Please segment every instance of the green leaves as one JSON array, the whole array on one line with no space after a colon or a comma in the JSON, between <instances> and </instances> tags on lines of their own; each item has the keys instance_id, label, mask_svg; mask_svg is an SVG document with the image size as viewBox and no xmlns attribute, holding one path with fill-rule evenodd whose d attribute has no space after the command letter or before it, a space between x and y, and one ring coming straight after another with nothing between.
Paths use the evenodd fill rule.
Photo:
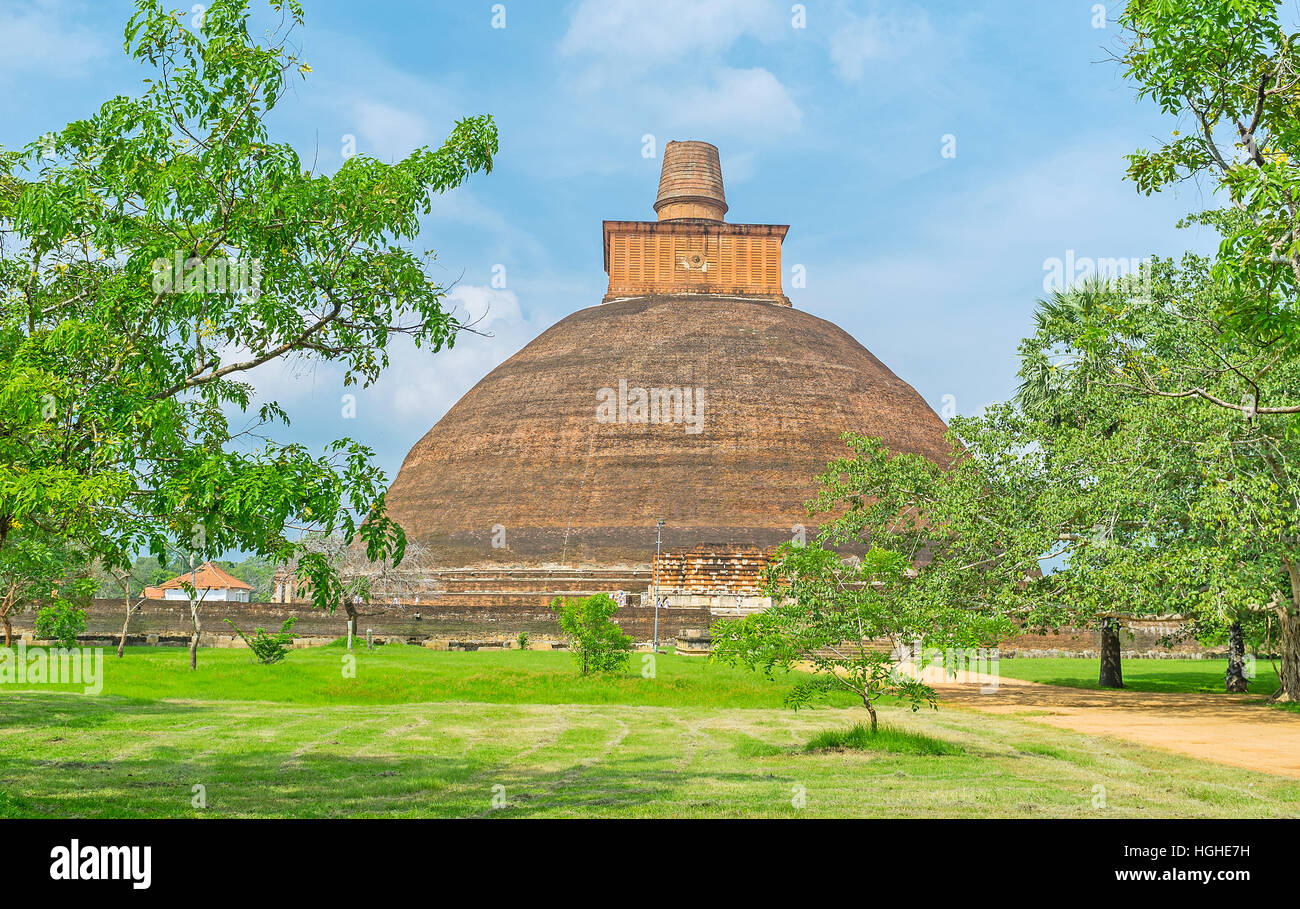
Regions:
<instances>
[{"instance_id":1,"label":"green leaves","mask_svg":"<svg viewBox=\"0 0 1300 909\"><path fill-rule=\"evenodd\" d=\"M280 662L287 656L295 636L291 630L298 619L291 617L284 622L280 631L276 633L268 633L263 627L257 627L251 636L242 631L228 618L222 620L231 626L248 647L257 661L265 666Z\"/></svg>"},{"instance_id":2,"label":"green leaves","mask_svg":"<svg viewBox=\"0 0 1300 909\"><path fill-rule=\"evenodd\" d=\"M55 640L64 648L75 648L78 635L86 629L85 612L64 598L55 598L51 605L40 607L34 625L35 636L39 639Z\"/></svg>"},{"instance_id":3,"label":"green leaves","mask_svg":"<svg viewBox=\"0 0 1300 909\"><path fill-rule=\"evenodd\" d=\"M401 335L434 352L453 343L460 326L442 306L445 290L428 276L427 255L410 250L432 195L491 168L499 142L491 117L460 119L441 148L422 148L393 165L357 155L331 176L306 171L294 148L271 137L264 119L287 92L286 76L303 77L311 70L293 54L291 33L303 20L298 2L271 0L282 26L260 41L250 36L247 0L213 0L195 29L154 0L139 0L125 31L126 52L154 69L143 95L108 99L98 110L18 152L0 150L0 289L0 518L32 526L120 564L144 548L165 560L180 547L204 559L230 548L284 561L296 556L300 532L338 533L376 559L402 559L406 538L384 511L385 476L372 465L370 449L344 437L318 453L265 436L287 416L275 402L256 400L247 376L260 365L288 357L336 363L346 384L370 385L388 364L388 344ZM323 604L338 585L329 564L309 564Z\"/></svg>"},{"instance_id":4,"label":"green leaves","mask_svg":"<svg viewBox=\"0 0 1300 909\"><path fill-rule=\"evenodd\" d=\"M1060 594L1079 614L1106 615L1190 616L1203 633L1217 633L1234 620L1259 629L1280 602L1287 608L1293 597L1285 566L1297 558L1297 509L1300 505L1296 414L1288 412L1300 383L1297 361L1284 336L1247 334L1231 329L1232 312L1241 306L1242 285L1223 280L1209 262L1188 255L1181 263L1155 261L1149 299L1138 300L1120 287L1089 286L1039 303L1036 334L1022 342L1022 402L1046 427L1039 444L1049 453L1054 483L1076 483L1075 532L1081 540L1052 579ZM1055 380L1046 389L1038 378L1049 359L1056 364Z\"/></svg>"},{"instance_id":5,"label":"green leaves","mask_svg":"<svg viewBox=\"0 0 1300 909\"><path fill-rule=\"evenodd\" d=\"M769 568L766 592L773 604L762 613L714 623L712 659L769 673L803 667L812 669L816 678L793 688L787 703L796 709L823 699L831 690L853 691L868 708L885 694L904 698L916 708L935 702L932 689L895 669L895 656L914 645L967 649L993 646L1012 631L1013 601L1031 601L1037 557L1042 551L1027 517L1004 503L1030 458L1016 456L1008 447L1012 435L972 434L974 449L954 449L954 464L947 469L918 456L892 453L876 438L845 436L855 456L834 461L821 478L822 490L809 511L832 513L818 540L807 545L783 544ZM990 482L1004 487L1001 495L989 491ZM1022 502L1032 493L1026 488L1015 501Z\"/></svg>"},{"instance_id":6,"label":"green leaves","mask_svg":"<svg viewBox=\"0 0 1300 909\"><path fill-rule=\"evenodd\" d=\"M1239 307L1225 326L1248 336L1268 331L1295 337L1300 316L1295 303L1300 267L1300 123L1296 115L1300 86L1294 76L1299 63L1296 34L1287 34L1280 25L1278 0L1133 0L1120 17L1130 44L1122 59L1126 75L1136 83L1138 96L1154 100L1165 113L1178 117L1180 129L1190 122L1186 136L1176 132L1163 146L1130 154L1128 176L1146 195L1189 178L1228 202L1239 217L1217 219L1223 236L1215 269L1217 279L1250 292L1237 298Z\"/></svg>"},{"instance_id":7,"label":"green leaves","mask_svg":"<svg viewBox=\"0 0 1300 909\"><path fill-rule=\"evenodd\" d=\"M27 524L0 519L0 615L4 619L7 644L11 617L35 607L41 613L37 626L38 636L58 639L66 646L73 646L77 634L85 628L84 616L77 605L93 595L96 583L89 575L90 561L84 552Z\"/></svg>"},{"instance_id":8,"label":"green leaves","mask_svg":"<svg viewBox=\"0 0 1300 909\"><path fill-rule=\"evenodd\" d=\"M557 614L560 629L565 636L582 676L593 672L612 672L626 669L632 640L610 619L619 606L609 594L598 594L589 597L573 599L556 597L550 606Z\"/></svg>"}]
</instances>

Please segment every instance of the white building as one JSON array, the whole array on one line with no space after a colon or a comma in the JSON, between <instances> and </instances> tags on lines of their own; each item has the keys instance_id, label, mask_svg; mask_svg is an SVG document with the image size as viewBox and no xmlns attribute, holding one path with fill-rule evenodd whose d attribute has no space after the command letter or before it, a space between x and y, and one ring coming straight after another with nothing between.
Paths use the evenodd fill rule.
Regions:
<instances>
[{"instance_id":1,"label":"white building","mask_svg":"<svg viewBox=\"0 0 1300 909\"><path fill-rule=\"evenodd\" d=\"M192 572L188 571L157 586L145 587L144 592L145 597L151 599L180 600L188 601L189 595L182 585L193 581L198 597L204 602L223 601L249 602L252 586L230 574L212 562L205 562Z\"/></svg>"}]
</instances>

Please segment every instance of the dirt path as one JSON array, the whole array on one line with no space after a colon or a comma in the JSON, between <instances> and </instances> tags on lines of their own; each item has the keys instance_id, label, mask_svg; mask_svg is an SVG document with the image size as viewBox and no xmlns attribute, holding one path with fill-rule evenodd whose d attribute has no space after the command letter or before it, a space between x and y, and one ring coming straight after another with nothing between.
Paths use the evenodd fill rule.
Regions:
<instances>
[{"instance_id":1,"label":"dirt path","mask_svg":"<svg viewBox=\"0 0 1300 909\"><path fill-rule=\"evenodd\" d=\"M1243 695L1090 690L1041 684L1001 677L994 688L985 678L959 683L949 681L933 684L941 700L948 705L993 713L1030 715L1031 720L1082 733L1122 738L1146 746L1179 752L1201 759L1300 779L1300 715L1267 706L1258 695Z\"/></svg>"}]
</instances>

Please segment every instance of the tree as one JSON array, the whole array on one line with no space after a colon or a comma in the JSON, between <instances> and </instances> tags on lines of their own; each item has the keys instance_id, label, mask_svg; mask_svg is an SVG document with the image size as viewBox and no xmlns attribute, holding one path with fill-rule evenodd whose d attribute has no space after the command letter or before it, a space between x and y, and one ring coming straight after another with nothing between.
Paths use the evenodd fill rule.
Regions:
<instances>
[{"instance_id":1,"label":"tree","mask_svg":"<svg viewBox=\"0 0 1300 909\"><path fill-rule=\"evenodd\" d=\"M119 659L123 657L131 619L142 607L146 599L142 590L133 595L131 580L132 573L120 568L112 571L124 603L125 614L116 654Z\"/></svg>"},{"instance_id":2,"label":"tree","mask_svg":"<svg viewBox=\"0 0 1300 909\"><path fill-rule=\"evenodd\" d=\"M115 598L120 595L124 605L124 619L116 652L118 658L123 658L129 631L130 621L142 608L146 600L144 589L149 586L155 586L180 573L181 565L177 563L174 571L168 571L155 556L137 556L129 570L122 567L106 567L101 563L96 564L94 574L99 584L95 594L96 598Z\"/></svg>"},{"instance_id":3,"label":"tree","mask_svg":"<svg viewBox=\"0 0 1300 909\"><path fill-rule=\"evenodd\" d=\"M75 647L78 635L85 631L86 625L84 610L64 597L56 596L49 605L39 607L34 627L34 633L37 638L57 640L65 649Z\"/></svg>"},{"instance_id":4,"label":"tree","mask_svg":"<svg viewBox=\"0 0 1300 909\"><path fill-rule=\"evenodd\" d=\"M950 463L940 464L919 455L889 451L879 439L845 434L852 456L834 460L820 478L821 492L809 505L809 515L830 515L815 544L782 547L771 565L767 588L774 602L768 610L737 620L721 620L713 626L714 658L771 673L807 664L815 678L792 688L787 702L796 708L836 690L850 691L862 700L876 729L875 701L886 694L905 697L914 708L935 702L932 688L895 671L896 655L914 646L968 653L993 646L1013 633L1017 624L1041 624L1060 619L1053 581L1039 567L1082 544L1067 528L1073 501L1047 481L1043 450L1030 444L1032 425L1006 405L995 407L981 420L955 420L949 436L954 449ZM840 553L866 550L863 557L842 557Z\"/></svg>"},{"instance_id":5,"label":"tree","mask_svg":"<svg viewBox=\"0 0 1300 909\"><path fill-rule=\"evenodd\" d=\"M359 631L360 606L385 597L411 598L429 589L425 574L428 566L428 551L419 543L408 543L400 563L391 557L371 558L365 549L351 543L344 536L312 533L300 539L297 555L283 566L292 597L310 595L314 605L333 614L341 605L347 616L347 647L351 650L354 635ZM324 563L335 582L323 592L312 587L311 578L323 574L320 563Z\"/></svg>"},{"instance_id":6,"label":"tree","mask_svg":"<svg viewBox=\"0 0 1300 909\"><path fill-rule=\"evenodd\" d=\"M770 567L768 592L776 598L769 609L735 620L721 620L713 624L711 660L727 664L739 664L771 674L778 668L787 672L805 664L813 670L811 679L793 686L786 694L785 704L797 710L842 689L859 697L870 716L872 733L877 731L876 701L885 694L907 699L915 711L922 703L935 706L934 691L919 680L900 675L894 663L900 646L911 646L917 630L912 616L903 616L896 607L896 590L910 564L901 554L873 547L862 560L846 560L815 542L805 546L783 544ZM883 640L892 643L893 649L881 646Z\"/></svg>"},{"instance_id":7,"label":"tree","mask_svg":"<svg viewBox=\"0 0 1300 909\"><path fill-rule=\"evenodd\" d=\"M108 569L101 563L96 564L94 573L100 584L95 595L100 598L114 598L123 594L123 584L130 595L139 596L147 586L155 586L181 573L186 566L181 562L177 562L170 566L160 564L159 559L151 554L136 557L128 569L122 568Z\"/></svg>"},{"instance_id":8,"label":"tree","mask_svg":"<svg viewBox=\"0 0 1300 909\"><path fill-rule=\"evenodd\" d=\"M190 667L192 671L197 669L197 654L202 632L200 616L200 610L210 588L205 588L201 594L197 587L197 574L198 560L192 552L189 557L190 563L190 577L181 581L181 588L187 595L188 605L192 626L192 633L189 648L189 655Z\"/></svg>"},{"instance_id":9,"label":"tree","mask_svg":"<svg viewBox=\"0 0 1300 909\"><path fill-rule=\"evenodd\" d=\"M88 576L88 558L61 540L27 526L11 523L8 529L8 542L0 551L0 618L3 622L6 647L12 644L12 619L31 608L52 605L61 600L80 602L90 597L96 582Z\"/></svg>"},{"instance_id":10,"label":"tree","mask_svg":"<svg viewBox=\"0 0 1300 909\"><path fill-rule=\"evenodd\" d=\"M593 672L613 672L625 669L629 660L631 640L610 618L618 609L618 603L608 594L597 594L589 597L573 599L556 597L550 607L556 612L559 624L583 676Z\"/></svg>"},{"instance_id":11,"label":"tree","mask_svg":"<svg viewBox=\"0 0 1300 909\"><path fill-rule=\"evenodd\" d=\"M1076 596L1113 597L1126 590L1148 610L1191 616L1202 631L1227 632L1236 649L1230 663L1241 666L1246 628L1276 622L1281 662L1279 700L1300 698L1300 534L1300 417L1275 404L1300 388L1300 361L1287 354L1276 333L1253 336L1230 330L1224 306L1241 312L1258 305L1227 306L1246 292L1205 260L1189 255L1181 263L1155 262L1147 294L1136 297L1130 288L1095 286L1069 292L1039 305L1037 332L1022 345L1023 375L1048 391L1033 405L1042 419L1078 427L1072 447L1060 447L1055 457L1089 479L1085 495L1100 506L1108 532L1079 554L1062 577ZM1236 670L1227 679L1230 689L1244 687Z\"/></svg>"},{"instance_id":12,"label":"tree","mask_svg":"<svg viewBox=\"0 0 1300 909\"><path fill-rule=\"evenodd\" d=\"M1179 0L1130 0L1120 18L1129 43L1119 59L1127 76L1136 83L1138 96L1155 101L1165 113L1192 122L1191 132L1174 131L1171 139L1153 150L1139 149L1129 157L1129 178L1147 195L1184 180L1196 180L1207 197L1220 188L1230 203L1229 210L1207 212L1192 218L1217 228L1223 236L1214 269L1216 281L1239 292L1223 297L1218 308L1222 330L1242 337L1271 336L1273 353L1293 356L1300 341L1300 307L1296 307L1300 277L1300 128L1295 107L1300 98L1300 36L1286 31L1279 21L1279 0ZM1300 398L1294 389L1267 404L1268 413L1300 413ZM1239 409L1241 400L1219 401L1219 406Z\"/></svg>"},{"instance_id":13,"label":"tree","mask_svg":"<svg viewBox=\"0 0 1300 909\"><path fill-rule=\"evenodd\" d=\"M1173 382L1146 375L1142 393L1177 399L1191 398L1234 413L1277 436L1294 432L1290 417L1300 413L1297 386L1271 382L1266 396L1257 388L1261 376L1300 357L1300 157L1300 123L1295 106L1300 99L1299 36L1281 26L1278 0L1242 0L1230 4L1201 0L1174 4L1148 0L1130 2L1121 19L1130 39L1122 59L1127 75L1137 83L1139 96L1154 99L1166 113L1190 119L1195 128L1150 151L1141 149L1129 157L1129 176L1147 194L1187 179L1204 180L1231 201L1227 210L1204 212L1189 219L1215 227L1223 236L1211 276L1217 295L1202 312L1214 325L1214 344L1236 355L1228 382L1239 385L1230 396L1215 373L1183 375ZM1282 652L1282 698L1300 698L1300 667L1293 652L1300 647L1300 570L1291 554L1281 556L1290 591L1275 602ZM1289 488L1290 469L1274 451L1265 462L1279 491Z\"/></svg>"},{"instance_id":14,"label":"tree","mask_svg":"<svg viewBox=\"0 0 1300 909\"><path fill-rule=\"evenodd\" d=\"M10 545L8 528L17 523L72 542L109 568L125 568L141 550L162 559L177 544L200 561L236 548L281 563L299 554L298 533L312 530L354 541L372 559L402 560L406 539L383 506L386 480L367 447L343 437L318 454L272 436L288 417L274 401L255 402L250 370L289 357L337 363L347 385L369 385L388 364L390 340L400 336L437 351L467 328L441 306L446 292L425 272L428 257L409 250L431 197L491 168L498 137L490 117L461 119L440 149L421 148L393 165L357 154L328 176L305 166L293 148L270 138L265 119L289 91L290 78L310 74L288 43L303 14L298 0L269 0L284 24L260 44L249 35L247 0L214 0L193 32L155 0L138 0L124 35L128 54L156 70L141 97L114 96L91 115L18 151L0 149L0 461L0 554ZM327 561L301 560L321 607L339 585ZM231 415L243 413L241 429L231 428Z\"/></svg>"}]
</instances>

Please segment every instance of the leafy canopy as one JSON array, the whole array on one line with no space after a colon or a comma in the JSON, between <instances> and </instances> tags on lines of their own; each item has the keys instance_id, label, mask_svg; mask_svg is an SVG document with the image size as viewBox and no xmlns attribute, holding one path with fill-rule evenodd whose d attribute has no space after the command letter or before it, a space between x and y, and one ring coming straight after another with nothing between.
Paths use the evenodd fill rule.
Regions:
<instances>
[{"instance_id":1,"label":"leafy canopy","mask_svg":"<svg viewBox=\"0 0 1300 909\"><path fill-rule=\"evenodd\" d=\"M1255 634L1299 626L1300 567L1300 417L1282 406L1300 386L1300 361L1286 353L1275 339L1232 332L1220 303L1236 291L1209 261L1189 255L1180 262L1156 261L1149 295L1138 300L1124 288L1094 285L1059 294L1039 304L1034 335L1022 342L1021 401L1053 433L1044 439L1055 472L1087 478L1079 496L1097 522L1090 543L1073 554L1058 576L1065 596L1114 611L1190 616L1197 634L1215 638L1236 622ZM1300 680L1300 655L1283 647L1283 686Z\"/></svg>"},{"instance_id":2,"label":"leafy canopy","mask_svg":"<svg viewBox=\"0 0 1300 909\"><path fill-rule=\"evenodd\" d=\"M1052 618L1051 581L1044 578L1039 565L1075 543L1058 531L1065 499L1047 483L1041 451L1025 444L1031 434L1025 420L1008 407L998 407L984 421L956 421L949 437L953 445L952 462L942 465L915 454L890 452L879 439L845 434L852 455L832 462L820 478L821 490L808 512L829 515L816 541L805 546L783 545L770 565L767 589L773 606L743 619L718 621L713 627L714 659L765 671L811 668L814 678L793 688L786 703L798 709L838 689L856 693L875 721L874 704L883 696L902 697L915 709L935 702L932 688L896 669L895 662L912 647L937 648L966 656L994 646L1013 632L1016 620L1043 622Z\"/></svg>"},{"instance_id":3,"label":"leafy canopy","mask_svg":"<svg viewBox=\"0 0 1300 909\"><path fill-rule=\"evenodd\" d=\"M269 0L279 24L260 42L250 34L248 0L213 0L195 31L154 0L138 0L125 32L126 53L154 70L142 96L111 98L92 114L18 150L0 149L0 474L0 552L16 523L72 541L110 566L125 568L142 549L164 561L179 547L201 560L234 548L282 562L298 554L297 533L308 529L359 541L370 558L402 558L406 538L384 511L385 480L366 446L342 437L317 454L272 435L289 420L275 401L257 402L248 374L259 365L290 357L338 364L347 384L370 385L388 364L390 342L401 335L432 351L450 345L464 327L442 305L446 290L427 276L428 254L409 249L432 197L491 167L498 136L490 117L461 119L441 148L421 148L392 165L358 154L329 175L314 171L289 144L271 138L265 122L295 80L310 74L289 43L304 14L297 0ZM301 563L319 606L339 600L338 578L326 559L304 553Z\"/></svg>"},{"instance_id":4,"label":"leafy canopy","mask_svg":"<svg viewBox=\"0 0 1300 909\"><path fill-rule=\"evenodd\" d=\"M1138 97L1152 99L1165 113L1179 117L1187 131L1175 130L1169 140L1153 149L1139 149L1129 156L1129 177L1147 194L1188 179L1221 192L1228 209L1203 213L1192 219L1215 226L1224 236L1214 268L1222 293L1216 306L1228 330L1252 336L1271 336L1293 356L1300 341L1300 307L1296 306L1300 277L1300 120L1295 114L1300 99L1300 36L1282 26L1279 0L1130 0L1120 18L1128 43L1120 59L1127 76L1136 83ZM1300 410L1300 401L1290 395L1286 403Z\"/></svg>"},{"instance_id":5,"label":"leafy canopy","mask_svg":"<svg viewBox=\"0 0 1300 909\"><path fill-rule=\"evenodd\" d=\"M550 606L557 614L559 626L567 641L582 675L592 672L612 672L624 670L628 664L631 640L611 618L618 608L617 602L607 594L598 594L584 598L555 598Z\"/></svg>"}]
</instances>

